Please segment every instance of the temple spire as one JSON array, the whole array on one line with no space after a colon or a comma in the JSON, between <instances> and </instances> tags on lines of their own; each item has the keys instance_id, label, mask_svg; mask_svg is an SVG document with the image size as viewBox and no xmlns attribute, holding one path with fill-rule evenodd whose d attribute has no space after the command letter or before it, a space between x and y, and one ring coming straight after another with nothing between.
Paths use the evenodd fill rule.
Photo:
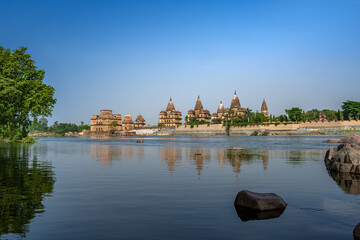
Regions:
<instances>
[{"instance_id":1,"label":"temple spire","mask_svg":"<svg viewBox=\"0 0 360 240\"><path fill-rule=\"evenodd\" d=\"M261 112L264 116L268 117L269 116L268 109L265 99L264 98L262 104L261 108Z\"/></svg>"},{"instance_id":2,"label":"temple spire","mask_svg":"<svg viewBox=\"0 0 360 240\"><path fill-rule=\"evenodd\" d=\"M166 109L166 111L171 111L175 110L174 104L173 103L171 97L170 98L170 99Z\"/></svg>"},{"instance_id":3,"label":"temple spire","mask_svg":"<svg viewBox=\"0 0 360 240\"><path fill-rule=\"evenodd\" d=\"M199 96L198 94L198 98L195 105L195 110L202 110L203 108L203 106Z\"/></svg>"},{"instance_id":4,"label":"temple spire","mask_svg":"<svg viewBox=\"0 0 360 240\"><path fill-rule=\"evenodd\" d=\"M241 106L239 99L236 93L236 89L231 103L230 109L240 108Z\"/></svg>"}]
</instances>

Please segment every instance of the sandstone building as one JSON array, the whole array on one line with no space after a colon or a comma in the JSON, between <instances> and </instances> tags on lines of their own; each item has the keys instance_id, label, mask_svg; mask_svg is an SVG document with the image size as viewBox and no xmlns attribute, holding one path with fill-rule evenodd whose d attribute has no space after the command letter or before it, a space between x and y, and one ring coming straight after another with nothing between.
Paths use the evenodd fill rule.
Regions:
<instances>
[{"instance_id":1,"label":"sandstone building","mask_svg":"<svg viewBox=\"0 0 360 240\"><path fill-rule=\"evenodd\" d=\"M320 121L327 121L327 117L326 113L322 111L322 112L319 113L319 118L318 116L319 120Z\"/></svg>"},{"instance_id":2,"label":"sandstone building","mask_svg":"<svg viewBox=\"0 0 360 240\"><path fill-rule=\"evenodd\" d=\"M262 104L261 108L261 112L265 117L269 117L269 115L267 105L265 101L265 100L264 98Z\"/></svg>"},{"instance_id":3,"label":"sandstone building","mask_svg":"<svg viewBox=\"0 0 360 240\"><path fill-rule=\"evenodd\" d=\"M141 114L139 114L136 119L135 122L135 129L137 129L145 127L146 123L145 120Z\"/></svg>"},{"instance_id":4,"label":"sandstone building","mask_svg":"<svg viewBox=\"0 0 360 240\"><path fill-rule=\"evenodd\" d=\"M195 106L194 110L192 110L192 109L188 111L187 119L187 123L188 122L192 120L200 121L204 121L208 123L210 123L211 118L211 114L210 113L207 109L203 109L203 106L199 96L198 97Z\"/></svg>"},{"instance_id":5,"label":"sandstone building","mask_svg":"<svg viewBox=\"0 0 360 240\"><path fill-rule=\"evenodd\" d=\"M122 130L124 131L133 130L134 128L134 121L132 121L132 116L129 114L127 114L127 116L126 114L122 123Z\"/></svg>"},{"instance_id":6,"label":"sandstone building","mask_svg":"<svg viewBox=\"0 0 360 240\"><path fill-rule=\"evenodd\" d=\"M162 110L160 113L160 117L159 124L160 124L166 127L175 127L182 124L182 115L180 111L176 111L173 103L171 97L167 106L166 111Z\"/></svg>"},{"instance_id":7,"label":"sandstone building","mask_svg":"<svg viewBox=\"0 0 360 240\"><path fill-rule=\"evenodd\" d=\"M108 132L112 130L119 131L123 130L122 129L122 118L121 114L112 114L112 110L106 109L100 111L100 115L92 115L91 118L91 131L96 132ZM110 124L116 120L117 124L114 128Z\"/></svg>"},{"instance_id":8,"label":"sandstone building","mask_svg":"<svg viewBox=\"0 0 360 240\"><path fill-rule=\"evenodd\" d=\"M218 107L217 112L212 114L212 123L216 123L216 122L220 123L220 122L222 123L224 121L225 117L227 114L228 108L226 112L226 110L221 100L220 103Z\"/></svg>"},{"instance_id":9,"label":"sandstone building","mask_svg":"<svg viewBox=\"0 0 360 240\"><path fill-rule=\"evenodd\" d=\"M238 116L244 116L246 111L246 109L242 107L241 106L239 99L235 91L230 107L229 116L232 118L236 118Z\"/></svg>"},{"instance_id":10,"label":"sandstone building","mask_svg":"<svg viewBox=\"0 0 360 240\"><path fill-rule=\"evenodd\" d=\"M235 117L241 116L245 116L246 109L242 107L241 106L239 99L235 91L234 95L231 102L230 108L224 108L224 106L221 100L217 111L217 112L212 114L212 122L214 123L219 121L219 119L222 123L227 116L230 119L237 118Z\"/></svg>"}]
</instances>

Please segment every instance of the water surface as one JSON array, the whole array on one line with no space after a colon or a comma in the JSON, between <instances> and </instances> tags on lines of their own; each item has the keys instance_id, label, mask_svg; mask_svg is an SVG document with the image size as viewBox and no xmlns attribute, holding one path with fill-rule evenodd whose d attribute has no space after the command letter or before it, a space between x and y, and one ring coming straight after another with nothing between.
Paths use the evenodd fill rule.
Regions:
<instances>
[{"instance_id":1,"label":"water surface","mask_svg":"<svg viewBox=\"0 0 360 240\"><path fill-rule=\"evenodd\" d=\"M144 143L136 143L137 137L100 139L82 138L42 138L35 145L18 145L0 144L0 239L290 239L352 239L352 230L360 220L360 189L359 179L349 176L329 175L323 163L325 152L332 144L321 142L328 137L293 137L144 137ZM274 219L244 221L238 215L233 204L237 192L244 189L260 192L276 192L289 204L285 211ZM227 155L227 148L238 147L258 150L261 154L246 159Z\"/></svg>"}]
</instances>

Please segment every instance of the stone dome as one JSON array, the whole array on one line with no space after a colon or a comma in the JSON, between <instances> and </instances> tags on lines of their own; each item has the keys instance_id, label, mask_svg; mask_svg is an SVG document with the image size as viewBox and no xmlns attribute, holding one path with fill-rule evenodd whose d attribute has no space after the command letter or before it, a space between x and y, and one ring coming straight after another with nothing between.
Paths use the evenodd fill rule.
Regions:
<instances>
[{"instance_id":1,"label":"stone dome","mask_svg":"<svg viewBox=\"0 0 360 240\"><path fill-rule=\"evenodd\" d=\"M124 117L123 123L126 123L124 124L129 123L133 123L132 118L133 117L129 114L126 114Z\"/></svg>"}]
</instances>

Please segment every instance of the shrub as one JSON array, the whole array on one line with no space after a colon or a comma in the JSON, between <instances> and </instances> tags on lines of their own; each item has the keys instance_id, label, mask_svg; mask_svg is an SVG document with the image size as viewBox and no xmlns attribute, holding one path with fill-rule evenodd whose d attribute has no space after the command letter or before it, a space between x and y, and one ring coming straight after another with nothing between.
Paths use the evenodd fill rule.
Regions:
<instances>
[{"instance_id":1,"label":"shrub","mask_svg":"<svg viewBox=\"0 0 360 240\"><path fill-rule=\"evenodd\" d=\"M37 140L35 138L27 136L27 137L24 138L20 140L21 143L25 143L32 144L37 142Z\"/></svg>"}]
</instances>

